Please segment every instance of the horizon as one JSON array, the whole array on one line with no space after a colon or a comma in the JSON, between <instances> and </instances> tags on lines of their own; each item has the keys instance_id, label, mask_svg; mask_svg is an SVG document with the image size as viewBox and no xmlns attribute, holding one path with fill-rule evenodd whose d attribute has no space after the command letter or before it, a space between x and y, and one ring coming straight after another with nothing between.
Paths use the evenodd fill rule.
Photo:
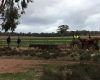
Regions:
<instances>
[{"instance_id":1,"label":"horizon","mask_svg":"<svg viewBox=\"0 0 100 80\"><path fill-rule=\"evenodd\" d=\"M95 0L97 1L91 0L73 0L75 1L71 0L42 0L43 1L39 0L34 0L34 2L29 4L28 3L28 7L25 11L25 15L24 13L19 20L20 23L15 30L15 32L21 33L19 32L26 33L30 33L28 32L35 33L47 33L56 32L56 31L58 27L58 26L63 25L68 25L69 27L69 31L83 30L92 31L100 31L100 21L99 23L100 17L100 0Z\"/></svg>"}]
</instances>

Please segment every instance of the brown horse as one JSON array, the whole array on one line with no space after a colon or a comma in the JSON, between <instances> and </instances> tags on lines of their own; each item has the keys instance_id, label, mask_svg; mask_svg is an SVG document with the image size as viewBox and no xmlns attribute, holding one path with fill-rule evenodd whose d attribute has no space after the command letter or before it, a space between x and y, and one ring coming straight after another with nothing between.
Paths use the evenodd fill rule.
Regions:
<instances>
[{"instance_id":1,"label":"brown horse","mask_svg":"<svg viewBox=\"0 0 100 80\"><path fill-rule=\"evenodd\" d=\"M94 39L90 38L88 39L82 38L78 38L80 39L73 39L71 43L72 48L73 47L76 45L79 47L77 48L84 49L88 49L93 48L91 49L99 50L99 44L98 46L99 42L100 39L98 38L92 38Z\"/></svg>"}]
</instances>

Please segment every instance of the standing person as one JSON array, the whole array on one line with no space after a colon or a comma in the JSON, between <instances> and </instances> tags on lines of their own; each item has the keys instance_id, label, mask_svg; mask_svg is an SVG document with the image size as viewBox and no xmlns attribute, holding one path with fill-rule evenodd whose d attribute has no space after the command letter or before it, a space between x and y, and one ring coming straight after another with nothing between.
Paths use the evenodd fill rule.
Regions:
<instances>
[{"instance_id":1,"label":"standing person","mask_svg":"<svg viewBox=\"0 0 100 80\"><path fill-rule=\"evenodd\" d=\"M7 42L9 48L10 46L11 40L10 35L9 35L7 39Z\"/></svg>"},{"instance_id":2,"label":"standing person","mask_svg":"<svg viewBox=\"0 0 100 80\"><path fill-rule=\"evenodd\" d=\"M21 42L21 40L19 36L18 35L17 43L17 47L19 47Z\"/></svg>"}]
</instances>

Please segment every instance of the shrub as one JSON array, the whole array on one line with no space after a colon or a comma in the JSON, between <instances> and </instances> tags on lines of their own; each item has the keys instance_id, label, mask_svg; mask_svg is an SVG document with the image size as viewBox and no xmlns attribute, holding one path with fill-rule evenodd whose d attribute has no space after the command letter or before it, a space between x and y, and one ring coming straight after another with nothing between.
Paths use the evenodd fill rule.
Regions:
<instances>
[{"instance_id":1,"label":"shrub","mask_svg":"<svg viewBox=\"0 0 100 80\"><path fill-rule=\"evenodd\" d=\"M49 66L45 66L43 70L43 75L41 76L41 80L63 80L61 74L58 70L59 69L53 66L47 65Z\"/></svg>"},{"instance_id":2,"label":"shrub","mask_svg":"<svg viewBox=\"0 0 100 80\"><path fill-rule=\"evenodd\" d=\"M96 55L92 57L93 61L100 62L100 55Z\"/></svg>"}]
</instances>

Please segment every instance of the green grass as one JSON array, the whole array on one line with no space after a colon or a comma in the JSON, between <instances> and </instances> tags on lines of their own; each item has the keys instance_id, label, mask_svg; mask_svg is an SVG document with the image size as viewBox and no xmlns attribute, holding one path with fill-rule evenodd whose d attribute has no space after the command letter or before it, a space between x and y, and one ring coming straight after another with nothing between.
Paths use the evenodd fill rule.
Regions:
<instances>
[{"instance_id":1,"label":"green grass","mask_svg":"<svg viewBox=\"0 0 100 80\"><path fill-rule=\"evenodd\" d=\"M21 47L28 47L30 43L31 44L52 44L50 45L55 44L59 44L57 45L61 44L65 44L65 45L70 43L72 39L72 37L71 36L67 37L27 37L29 36L24 37L22 36L21 38L22 42L21 43ZM6 46L7 44L6 40L7 36L5 37L0 37L0 46ZM13 47L17 46L16 39L17 41L17 36L13 37L11 37L11 46ZM100 44L99 43L99 45L100 45Z\"/></svg>"},{"instance_id":2,"label":"green grass","mask_svg":"<svg viewBox=\"0 0 100 80\"><path fill-rule=\"evenodd\" d=\"M34 76L35 74L34 70L29 70L28 72L24 72L16 73L6 73L0 74L0 80L34 80Z\"/></svg>"},{"instance_id":3,"label":"green grass","mask_svg":"<svg viewBox=\"0 0 100 80\"><path fill-rule=\"evenodd\" d=\"M24 38L26 37L22 37L21 40L22 40L21 45L21 47L28 47L30 43L31 44L67 44L73 39L70 37L29 37L31 38L28 37ZM0 46L6 46L7 44L6 39L2 38L1 40L0 38ZM16 40L18 39L16 38L12 38L11 42L11 46L13 46L13 47L17 46Z\"/></svg>"}]
</instances>

